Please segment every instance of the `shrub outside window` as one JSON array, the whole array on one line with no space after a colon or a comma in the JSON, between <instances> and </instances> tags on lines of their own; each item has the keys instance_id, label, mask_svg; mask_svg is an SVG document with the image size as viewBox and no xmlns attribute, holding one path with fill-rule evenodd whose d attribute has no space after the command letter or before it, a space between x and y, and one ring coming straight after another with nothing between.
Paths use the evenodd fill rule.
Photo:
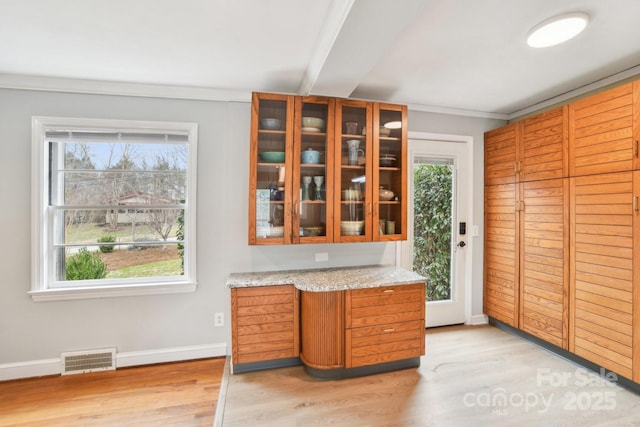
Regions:
<instances>
[{"instance_id":1,"label":"shrub outside window","mask_svg":"<svg viewBox=\"0 0 640 427\"><path fill-rule=\"evenodd\" d=\"M34 300L63 299L159 293L189 292L195 290L195 208L197 125L192 123L151 122L47 117L33 117L33 221L34 243L32 296Z\"/></svg>"}]
</instances>

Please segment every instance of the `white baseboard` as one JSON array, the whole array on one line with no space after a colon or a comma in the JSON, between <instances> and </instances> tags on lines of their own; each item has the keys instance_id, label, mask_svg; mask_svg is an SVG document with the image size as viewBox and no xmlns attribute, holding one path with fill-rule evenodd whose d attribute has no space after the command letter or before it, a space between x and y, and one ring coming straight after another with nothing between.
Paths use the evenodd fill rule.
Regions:
<instances>
[{"instance_id":1,"label":"white baseboard","mask_svg":"<svg viewBox=\"0 0 640 427\"><path fill-rule=\"evenodd\" d=\"M482 315L473 315L469 324L469 325L474 326L488 324L488 316L484 314L480 314Z\"/></svg>"},{"instance_id":2,"label":"white baseboard","mask_svg":"<svg viewBox=\"0 0 640 427\"><path fill-rule=\"evenodd\" d=\"M10 363L0 364L0 381L52 375L61 374L62 369L60 357L53 359L46 359L23 362Z\"/></svg>"},{"instance_id":3,"label":"white baseboard","mask_svg":"<svg viewBox=\"0 0 640 427\"><path fill-rule=\"evenodd\" d=\"M124 367L180 361L223 356L227 356L227 346L226 343L176 347L162 349L116 353L116 368ZM60 358L54 358L52 359L46 359L21 362L0 364L0 381L61 374L62 370L62 363Z\"/></svg>"}]
</instances>

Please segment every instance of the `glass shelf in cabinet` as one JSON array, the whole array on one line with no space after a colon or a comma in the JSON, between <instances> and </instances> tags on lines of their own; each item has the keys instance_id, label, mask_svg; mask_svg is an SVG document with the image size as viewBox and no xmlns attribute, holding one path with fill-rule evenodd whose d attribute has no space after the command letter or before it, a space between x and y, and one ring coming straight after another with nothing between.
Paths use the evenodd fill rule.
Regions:
<instances>
[{"instance_id":1,"label":"glass shelf in cabinet","mask_svg":"<svg viewBox=\"0 0 640 427\"><path fill-rule=\"evenodd\" d=\"M274 130L272 129L258 129L259 133L264 134L285 134L287 130L283 129L278 129Z\"/></svg>"},{"instance_id":2,"label":"glass shelf in cabinet","mask_svg":"<svg viewBox=\"0 0 640 427\"><path fill-rule=\"evenodd\" d=\"M401 140L401 137L389 136L380 136L379 139L380 141L391 142L393 143L402 141Z\"/></svg>"}]
</instances>

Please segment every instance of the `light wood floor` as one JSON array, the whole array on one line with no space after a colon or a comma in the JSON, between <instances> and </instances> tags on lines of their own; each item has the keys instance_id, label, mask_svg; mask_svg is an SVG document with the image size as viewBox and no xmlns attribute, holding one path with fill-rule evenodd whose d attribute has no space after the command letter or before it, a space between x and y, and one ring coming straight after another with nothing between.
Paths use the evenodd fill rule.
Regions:
<instances>
[{"instance_id":1,"label":"light wood floor","mask_svg":"<svg viewBox=\"0 0 640 427\"><path fill-rule=\"evenodd\" d=\"M225 360L218 358L121 369L111 371L0 382L0 426L212 426Z\"/></svg>"},{"instance_id":2,"label":"light wood floor","mask_svg":"<svg viewBox=\"0 0 640 427\"><path fill-rule=\"evenodd\" d=\"M427 336L427 354L423 357L419 368L339 381L318 381L309 377L301 366L228 376L224 382L224 398L216 415L216 424L228 427L246 426L275 427L302 426L443 426L447 427L508 426L528 427L535 426L640 426L640 397L574 364L528 342L491 326L447 328L430 331Z\"/></svg>"}]
</instances>

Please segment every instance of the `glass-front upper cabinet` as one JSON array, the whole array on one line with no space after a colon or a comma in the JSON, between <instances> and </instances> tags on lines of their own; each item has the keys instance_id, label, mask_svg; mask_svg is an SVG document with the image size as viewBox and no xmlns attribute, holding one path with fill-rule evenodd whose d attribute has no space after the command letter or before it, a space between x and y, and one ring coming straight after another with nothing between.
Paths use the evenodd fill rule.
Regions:
<instances>
[{"instance_id":1,"label":"glass-front upper cabinet","mask_svg":"<svg viewBox=\"0 0 640 427\"><path fill-rule=\"evenodd\" d=\"M374 227L373 232L373 240L379 241L400 240L407 240L407 142L408 138L407 121L407 106L375 103L373 107L373 149L374 153L373 194L374 201L373 214Z\"/></svg>"},{"instance_id":2,"label":"glass-front upper cabinet","mask_svg":"<svg viewBox=\"0 0 640 427\"><path fill-rule=\"evenodd\" d=\"M407 235L407 106L311 96L305 97L279 94L253 93L251 129L249 219L249 245L277 245L297 243L336 243L405 240Z\"/></svg>"},{"instance_id":3,"label":"glass-front upper cabinet","mask_svg":"<svg viewBox=\"0 0 640 427\"><path fill-rule=\"evenodd\" d=\"M291 243L292 231L291 219L292 193L293 149L294 97L289 95L254 93L252 99L250 163L249 228L249 244L255 245L268 244L284 244Z\"/></svg>"},{"instance_id":4,"label":"glass-front upper cabinet","mask_svg":"<svg viewBox=\"0 0 640 427\"><path fill-rule=\"evenodd\" d=\"M336 187L338 192L335 196L336 205L334 209L334 242L362 242L372 240L372 168L373 164L372 125L372 104L367 102L338 99L336 103L335 144L334 156Z\"/></svg>"},{"instance_id":5,"label":"glass-front upper cabinet","mask_svg":"<svg viewBox=\"0 0 640 427\"><path fill-rule=\"evenodd\" d=\"M333 227L332 216L334 187L333 160L335 99L319 97L296 97L295 101L292 197L293 201L292 236L293 243L329 243L333 241Z\"/></svg>"}]
</instances>

